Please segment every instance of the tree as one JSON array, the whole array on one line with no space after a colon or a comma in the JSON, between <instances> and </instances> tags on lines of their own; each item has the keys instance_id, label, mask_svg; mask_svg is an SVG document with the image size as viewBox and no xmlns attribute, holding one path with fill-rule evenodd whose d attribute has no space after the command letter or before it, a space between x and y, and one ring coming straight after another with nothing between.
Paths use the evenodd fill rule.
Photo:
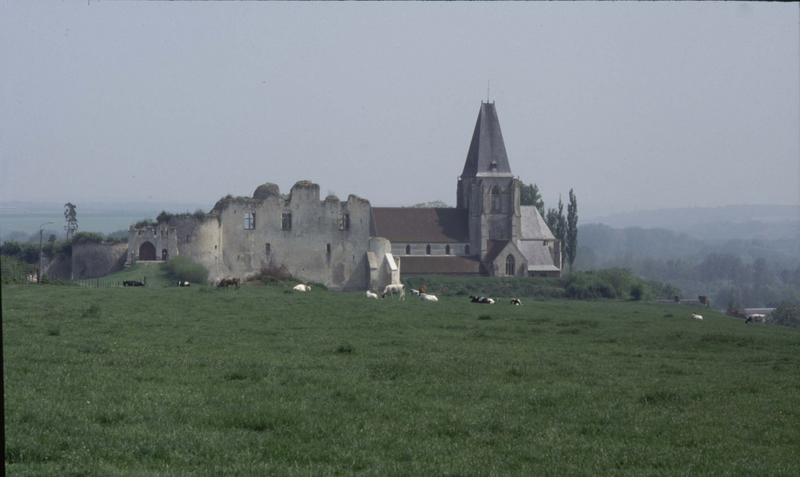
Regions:
<instances>
[{"instance_id":1,"label":"tree","mask_svg":"<svg viewBox=\"0 0 800 477\"><path fill-rule=\"evenodd\" d=\"M66 224L65 227L66 235L66 239L69 240L74 233L78 230L78 224L76 210L76 206L69 202L64 205L64 215Z\"/></svg>"},{"instance_id":2,"label":"tree","mask_svg":"<svg viewBox=\"0 0 800 477\"><path fill-rule=\"evenodd\" d=\"M522 184L520 191L520 205L531 206L531 205L535 206L543 217L545 216L545 212L543 200L539 189L536 184Z\"/></svg>"},{"instance_id":3,"label":"tree","mask_svg":"<svg viewBox=\"0 0 800 477\"><path fill-rule=\"evenodd\" d=\"M578 219L577 208L577 201L573 189L570 189L569 194L569 200L565 236L566 234L565 241L566 258L571 271L577 252L577 237L578 233L577 226Z\"/></svg>"},{"instance_id":4,"label":"tree","mask_svg":"<svg viewBox=\"0 0 800 477\"><path fill-rule=\"evenodd\" d=\"M567 221L563 209L563 203L561 197L559 197L558 206L556 209L548 209L545 218L548 226L553 234L559 242L560 248L560 254L563 262L565 255Z\"/></svg>"}]
</instances>

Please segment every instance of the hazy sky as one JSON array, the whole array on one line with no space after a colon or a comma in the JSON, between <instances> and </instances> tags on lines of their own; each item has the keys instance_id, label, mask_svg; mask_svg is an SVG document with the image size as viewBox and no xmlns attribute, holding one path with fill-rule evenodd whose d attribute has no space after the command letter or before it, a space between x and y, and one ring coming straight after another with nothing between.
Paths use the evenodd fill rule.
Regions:
<instances>
[{"instance_id":1,"label":"hazy sky","mask_svg":"<svg viewBox=\"0 0 800 477\"><path fill-rule=\"evenodd\" d=\"M3 1L0 8L0 200L191 202L211 206L222 194L249 195L261 182L276 182L285 193L297 179L311 179L343 199L351 192L367 198L375 205L404 205L436 199L455 204L456 178L461 171L480 104L490 81L513 172L526 182L538 183L548 205L574 186L582 212L591 214L647 208L758 203L792 204L800 201L800 6L796 4L715 3L404 3L378 4L225 2L221 3L65 2Z\"/></svg>"}]
</instances>

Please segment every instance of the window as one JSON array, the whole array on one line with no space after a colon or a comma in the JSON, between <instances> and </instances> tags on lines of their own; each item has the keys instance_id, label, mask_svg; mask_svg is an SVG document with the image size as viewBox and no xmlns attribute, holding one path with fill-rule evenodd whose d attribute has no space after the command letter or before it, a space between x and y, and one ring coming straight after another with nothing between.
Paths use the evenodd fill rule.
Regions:
<instances>
[{"instance_id":1,"label":"window","mask_svg":"<svg viewBox=\"0 0 800 477\"><path fill-rule=\"evenodd\" d=\"M450 244L446 245L445 250L446 255L450 255L451 251Z\"/></svg>"},{"instance_id":2,"label":"window","mask_svg":"<svg viewBox=\"0 0 800 477\"><path fill-rule=\"evenodd\" d=\"M350 228L350 218L349 214L342 214L339 220L339 230L349 230Z\"/></svg>"},{"instance_id":3,"label":"window","mask_svg":"<svg viewBox=\"0 0 800 477\"><path fill-rule=\"evenodd\" d=\"M287 231L291 230L292 226L292 217L291 213L283 213L282 216L282 230Z\"/></svg>"},{"instance_id":4,"label":"window","mask_svg":"<svg viewBox=\"0 0 800 477\"><path fill-rule=\"evenodd\" d=\"M247 212L244 216L244 229L247 230L251 230L255 229L255 213L253 212Z\"/></svg>"},{"instance_id":5,"label":"window","mask_svg":"<svg viewBox=\"0 0 800 477\"><path fill-rule=\"evenodd\" d=\"M502 212L501 193L499 187L496 186L491 189L491 208L492 212Z\"/></svg>"},{"instance_id":6,"label":"window","mask_svg":"<svg viewBox=\"0 0 800 477\"><path fill-rule=\"evenodd\" d=\"M426 254L429 255L431 254L431 246L429 243L426 247Z\"/></svg>"},{"instance_id":7,"label":"window","mask_svg":"<svg viewBox=\"0 0 800 477\"><path fill-rule=\"evenodd\" d=\"M269 257L271 253L271 245L270 243L266 243L265 246L265 253L267 257Z\"/></svg>"},{"instance_id":8,"label":"window","mask_svg":"<svg viewBox=\"0 0 800 477\"><path fill-rule=\"evenodd\" d=\"M406 255L410 255L411 253L411 249L410 245L406 245L405 249L405 253Z\"/></svg>"},{"instance_id":9,"label":"window","mask_svg":"<svg viewBox=\"0 0 800 477\"><path fill-rule=\"evenodd\" d=\"M514 255L509 254L506 259L506 275L510 276L514 276L515 274L515 260L513 256Z\"/></svg>"},{"instance_id":10,"label":"window","mask_svg":"<svg viewBox=\"0 0 800 477\"><path fill-rule=\"evenodd\" d=\"M328 243L326 245L326 253L329 257L331 253L331 245L332 244Z\"/></svg>"},{"instance_id":11,"label":"window","mask_svg":"<svg viewBox=\"0 0 800 477\"><path fill-rule=\"evenodd\" d=\"M464 250L464 254L467 256L471 255L470 254L470 246L469 244L465 244Z\"/></svg>"}]
</instances>

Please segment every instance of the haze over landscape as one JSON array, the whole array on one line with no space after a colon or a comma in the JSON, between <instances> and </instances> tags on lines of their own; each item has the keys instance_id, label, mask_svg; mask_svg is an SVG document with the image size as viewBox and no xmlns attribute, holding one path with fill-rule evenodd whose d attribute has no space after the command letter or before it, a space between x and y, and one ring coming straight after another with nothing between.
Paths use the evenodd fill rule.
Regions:
<instances>
[{"instance_id":1,"label":"haze over landscape","mask_svg":"<svg viewBox=\"0 0 800 477\"><path fill-rule=\"evenodd\" d=\"M99 2L51 3L5 2L0 8L0 54L4 72L0 79L0 191L7 211L12 201L99 204L123 210L126 204L147 202L156 210L175 204L208 208L223 194L246 195L262 182L276 182L285 192L298 179L309 179L342 196L355 192L377 205L404 205L436 199L454 205L454 182L465 156L480 100L488 98L496 102L513 172L526 182L538 183L548 207L574 187L584 219L633 210L752 204L797 204L800 187L799 143L798 4L726 4L412 4L132 3Z\"/></svg>"}]
</instances>

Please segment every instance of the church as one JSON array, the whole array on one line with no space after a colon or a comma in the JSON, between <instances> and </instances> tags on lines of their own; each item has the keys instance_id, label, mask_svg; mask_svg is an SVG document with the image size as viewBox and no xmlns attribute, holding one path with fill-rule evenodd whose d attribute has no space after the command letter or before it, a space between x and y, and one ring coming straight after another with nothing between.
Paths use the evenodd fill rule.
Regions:
<instances>
[{"instance_id":1,"label":"church","mask_svg":"<svg viewBox=\"0 0 800 477\"><path fill-rule=\"evenodd\" d=\"M335 290L378 290L387 284L400 282L401 277L426 275L559 276L562 263L558 242L535 207L520 205L520 181L512 175L494 102L482 102L462 172L456 184L456 208L398 208L374 207L365 199L350 194L345 202L332 195L320 200L319 185L306 181L298 181L287 194L281 194L278 185L267 183L257 187L252 196L240 197L227 196L219 200L209 213L160 216L158 221L135 224L129 230L127 265L142 261L165 261L174 256L186 256L208 268L211 282L226 277L248 278L280 269L300 280L321 283Z\"/></svg>"}]
</instances>

